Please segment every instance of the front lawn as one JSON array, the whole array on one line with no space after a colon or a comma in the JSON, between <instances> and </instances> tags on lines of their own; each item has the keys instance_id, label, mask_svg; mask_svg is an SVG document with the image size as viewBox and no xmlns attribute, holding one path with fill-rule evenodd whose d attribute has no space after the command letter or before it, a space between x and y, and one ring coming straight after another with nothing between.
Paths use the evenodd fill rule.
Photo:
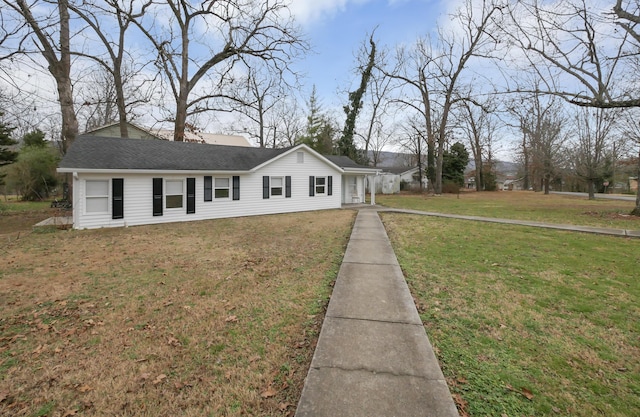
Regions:
<instances>
[{"instance_id":1,"label":"front lawn","mask_svg":"<svg viewBox=\"0 0 640 417\"><path fill-rule=\"evenodd\" d=\"M0 266L0 416L37 416L114 415L123 416L287 416L294 412L315 346L328 297L344 253L355 215L354 211L328 211L86 231L41 230L6 239Z\"/></svg>"},{"instance_id":2,"label":"front lawn","mask_svg":"<svg viewBox=\"0 0 640 417\"><path fill-rule=\"evenodd\" d=\"M502 191L500 192L463 192L459 195L449 194L434 196L422 194L376 195L376 203L389 207L413 209L424 211L498 218L515 219L564 224L570 224L599 227L605 227L634 230L640 230L640 217L629 216L636 204L632 201L608 200L603 199L589 200L583 197L577 197L521 191Z\"/></svg>"},{"instance_id":3,"label":"front lawn","mask_svg":"<svg viewBox=\"0 0 640 417\"><path fill-rule=\"evenodd\" d=\"M382 218L417 305L423 321L462 416L534 416L547 415L570 416L638 416L640 402L640 239L601 236L540 229L391 213L383 213ZM439 204L452 203L445 196ZM538 220L546 214L532 216ZM605 202L600 207L616 204ZM572 211L568 210L566 216L569 220Z\"/></svg>"}]
</instances>

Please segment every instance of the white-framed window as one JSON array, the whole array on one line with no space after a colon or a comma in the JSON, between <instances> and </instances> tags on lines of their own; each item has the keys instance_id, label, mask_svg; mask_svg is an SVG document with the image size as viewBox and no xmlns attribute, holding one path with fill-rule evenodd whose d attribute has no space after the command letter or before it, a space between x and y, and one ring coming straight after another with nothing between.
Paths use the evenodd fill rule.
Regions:
<instances>
[{"instance_id":1,"label":"white-framed window","mask_svg":"<svg viewBox=\"0 0 640 417\"><path fill-rule=\"evenodd\" d=\"M315 177L315 194L318 195L326 194L326 177Z\"/></svg>"},{"instance_id":2,"label":"white-framed window","mask_svg":"<svg viewBox=\"0 0 640 417\"><path fill-rule=\"evenodd\" d=\"M283 177L271 177L270 182L270 195L273 196L278 196L280 197L284 195L283 193L284 181Z\"/></svg>"},{"instance_id":3,"label":"white-framed window","mask_svg":"<svg viewBox=\"0 0 640 417\"><path fill-rule=\"evenodd\" d=\"M184 190L184 180L165 180L165 187L166 191L165 194L165 207L168 209L179 208L183 208Z\"/></svg>"},{"instance_id":4,"label":"white-framed window","mask_svg":"<svg viewBox=\"0 0 640 417\"><path fill-rule=\"evenodd\" d=\"M297 153L297 163L304 163L304 152L300 151L298 152Z\"/></svg>"},{"instance_id":5,"label":"white-framed window","mask_svg":"<svg viewBox=\"0 0 640 417\"><path fill-rule=\"evenodd\" d=\"M224 199L222 198L228 199L230 195L230 182L231 184L230 178L223 178L225 177L220 178L216 177L214 180L214 197L217 199Z\"/></svg>"},{"instance_id":6,"label":"white-framed window","mask_svg":"<svg viewBox=\"0 0 640 417\"><path fill-rule=\"evenodd\" d=\"M109 209L109 180L87 180L85 183L85 190L86 200L85 209L86 213L107 213Z\"/></svg>"}]
</instances>

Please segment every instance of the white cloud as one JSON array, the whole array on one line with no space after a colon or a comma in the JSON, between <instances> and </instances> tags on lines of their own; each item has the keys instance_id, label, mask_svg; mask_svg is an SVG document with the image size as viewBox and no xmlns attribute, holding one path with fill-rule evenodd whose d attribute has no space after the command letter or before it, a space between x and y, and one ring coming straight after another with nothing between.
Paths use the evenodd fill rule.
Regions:
<instances>
[{"instance_id":1,"label":"white cloud","mask_svg":"<svg viewBox=\"0 0 640 417\"><path fill-rule=\"evenodd\" d=\"M349 4L363 5L371 0L291 0L290 9L292 13L300 24L305 25L311 24L326 17L331 17L340 12L344 12Z\"/></svg>"}]
</instances>

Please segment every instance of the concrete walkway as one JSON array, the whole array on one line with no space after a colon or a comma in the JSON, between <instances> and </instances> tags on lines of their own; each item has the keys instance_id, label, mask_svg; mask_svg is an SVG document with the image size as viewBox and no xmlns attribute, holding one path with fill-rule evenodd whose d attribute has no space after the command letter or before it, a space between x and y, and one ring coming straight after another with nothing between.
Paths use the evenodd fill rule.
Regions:
<instances>
[{"instance_id":1,"label":"concrete walkway","mask_svg":"<svg viewBox=\"0 0 640 417\"><path fill-rule=\"evenodd\" d=\"M336 281L311 365L296 412L296 417L330 417L419 416L458 417L457 411L382 223L375 210L360 210Z\"/></svg>"}]
</instances>

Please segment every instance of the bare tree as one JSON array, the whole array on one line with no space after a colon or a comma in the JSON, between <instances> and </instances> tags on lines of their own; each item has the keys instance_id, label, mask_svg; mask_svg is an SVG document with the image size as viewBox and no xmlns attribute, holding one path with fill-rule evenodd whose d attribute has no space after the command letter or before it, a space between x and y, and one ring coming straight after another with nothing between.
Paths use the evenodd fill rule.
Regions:
<instances>
[{"instance_id":1,"label":"bare tree","mask_svg":"<svg viewBox=\"0 0 640 417\"><path fill-rule=\"evenodd\" d=\"M492 118L493 105L490 103L474 103L470 101L463 101L457 113L457 127L467 139L471 149L475 167L474 172L476 191L483 191L485 188L485 182L484 175L486 166L491 166L493 137L496 129L496 121Z\"/></svg>"},{"instance_id":2,"label":"bare tree","mask_svg":"<svg viewBox=\"0 0 640 417\"><path fill-rule=\"evenodd\" d=\"M615 122L615 116L611 110L603 109L582 109L576 116L576 129L577 137L574 150L574 168L578 176L582 178L587 182L588 188L589 199L595 199L595 186L597 181L603 181L607 174L606 170L607 166L606 161L608 145Z\"/></svg>"},{"instance_id":3,"label":"bare tree","mask_svg":"<svg viewBox=\"0 0 640 417\"><path fill-rule=\"evenodd\" d=\"M304 134L305 128L305 124L304 115L302 115L300 110L301 106L296 102L293 96L289 96L278 102L276 106L270 114L270 124L274 129L274 148L294 146L299 143L299 138Z\"/></svg>"},{"instance_id":4,"label":"bare tree","mask_svg":"<svg viewBox=\"0 0 640 417\"><path fill-rule=\"evenodd\" d=\"M168 0L162 5L154 5L142 16L131 18L151 43L157 55L156 63L164 77L175 104L175 141L183 140L186 120L189 116L212 110L229 110L218 102L227 98L224 91L225 84L234 83L234 73L238 65L245 65L248 59L259 60L276 69L275 73L287 71L289 63L308 47L298 32L284 0L207 0L197 4L187 0ZM205 50L203 59L196 59L195 49Z\"/></svg>"},{"instance_id":5,"label":"bare tree","mask_svg":"<svg viewBox=\"0 0 640 417\"><path fill-rule=\"evenodd\" d=\"M638 150L638 164L636 168L636 178L638 183L640 183L640 112L636 109L629 109L623 114L621 126L622 135L634 143ZM640 216L640 188L636 192L636 203L632 214L636 216Z\"/></svg>"},{"instance_id":6,"label":"bare tree","mask_svg":"<svg viewBox=\"0 0 640 417\"><path fill-rule=\"evenodd\" d=\"M272 124L273 120L271 114L286 95L288 85L282 81L282 74L271 74L266 67L261 72L257 65L249 68L245 76L232 86L234 89L228 92L228 100L230 108L241 114L250 121L251 126L242 130L255 139L260 147L267 147L270 141L269 132L273 138L277 133L277 126ZM270 142L275 147L274 140Z\"/></svg>"},{"instance_id":7,"label":"bare tree","mask_svg":"<svg viewBox=\"0 0 640 417\"><path fill-rule=\"evenodd\" d=\"M392 91L395 97L390 100L404 108L409 109L421 118L421 129L417 128L415 116L406 122L414 132L407 132L404 139L398 139L403 142L408 139L411 144L424 137L427 148L426 153L425 170L430 188L435 184L435 160L436 138L435 121L436 104L433 89L432 68L435 54L429 38L419 38L411 50L401 46L397 48L395 57L396 63L392 70L384 70L384 75L397 82Z\"/></svg>"},{"instance_id":8,"label":"bare tree","mask_svg":"<svg viewBox=\"0 0 640 417\"><path fill-rule=\"evenodd\" d=\"M119 123L121 137L128 137L127 124L132 121L138 116L137 112L141 105L148 103L152 94L152 88L153 84L139 76L137 67L133 63L129 65L123 65L120 70L120 77L123 82L124 90L119 94L112 72L106 70L102 65L88 67L82 77L82 82L77 83L74 90L76 100L79 104L78 115L79 121L84 124L84 130L88 130L114 123ZM125 104L124 109L119 104L121 100L122 96ZM123 132L123 119L125 127Z\"/></svg>"},{"instance_id":9,"label":"bare tree","mask_svg":"<svg viewBox=\"0 0 640 417\"><path fill-rule=\"evenodd\" d=\"M534 95L529 106L529 113L527 117L521 120L521 129L528 139L527 143L529 159L529 178L534 179L534 189L539 190L544 190L544 194L549 194L552 180L557 172L566 138L563 127L567 121L563 114L561 106L553 100L545 101L538 95Z\"/></svg>"},{"instance_id":10,"label":"bare tree","mask_svg":"<svg viewBox=\"0 0 640 417\"><path fill-rule=\"evenodd\" d=\"M144 1L136 10L138 1L132 0L85 0L79 4L69 3L69 9L82 19L93 32L98 41L98 46L104 49L105 55L94 49L88 52L75 51L74 54L94 61L111 76L112 82L102 78L102 85L110 90L102 97L90 101L84 100L85 104L95 100L106 112L103 116L107 115L111 118L109 106L115 106L116 113L120 128L120 135L124 138L128 138L128 108L137 103L136 99L129 100L125 91L138 72L143 64L138 64L132 59L128 59L129 67L127 67L126 40L127 32L132 24L132 19L139 18L144 15L146 9L152 4L151 0ZM140 86L129 86L128 91L139 91ZM109 103L103 100L110 99Z\"/></svg>"},{"instance_id":11,"label":"bare tree","mask_svg":"<svg viewBox=\"0 0 640 417\"><path fill-rule=\"evenodd\" d=\"M71 38L69 4L69 0L59 0L55 2L55 9L47 0L33 0L29 3L25 0L2 0L5 10L14 12L17 19L23 22L24 30L13 34L19 36L18 45L14 50L14 54L23 54L30 57L32 53L37 52L46 60L48 70L55 80L62 119L61 137L60 141L63 154L73 142L78 134L78 123L75 112L71 74L71 60L72 54L70 42ZM43 15L34 15L33 11L37 9L41 7L50 13Z\"/></svg>"},{"instance_id":12,"label":"bare tree","mask_svg":"<svg viewBox=\"0 0 640 417\"><path fill-rule=\"evenodd\" d=\"M488 35L492 30L495 21L500 19L495 15L500 15L503 5L498 2L483 0L479 10L475 8L473 2L468 0L463 8L458 10L457 19L462 29L463 34L459 36L454 33L447 35L441 32L440 37L441 42L442 58L437 61L438 67L438 73L435 79L440 85L443 98L441 116L437 132L437 141L438 147L437 151L435 192L439 195L442 191L442 165L445 145L449 128L448 119L453 105L457 102L472 99L459 94L459 84L462 72L466 69L471 58L482 54L489 50L495 49L495 38Z\"/></svg>"},{"instance_id":13,"label":"bare tree","mask_svg":"<svg viewBox=\"0 0 640 417\"><path fill-rule=\"evenodd\" d=\"M412 156L413 160L411 166L418 166L418 177L421 191L423 188L424 156L424 145L427 141L426 135L422 126L422 115L416 113L414 116L407 118L401 126L402 132L396 139L396 143L408 152Z\"/></svg>"},{"instance_id":14,"label":"bare tree","mask_svg":"<svg viewBox=\"0 0 640 417\"><path fill-rule=\"evenodd\" d=\"M555 2L545 2L538 0L511 2L509 12L511 23L503 28L501 35L525 53L517 55L518 59L524 59L531 70L541 82L541 92L560 97L572 104L585 107L611 108L622 107L640 107L640 92L637 73L629 71L628 64L637 60L640 53L640 6L637 1L623 2L618 0L612 10L600 10L587 0L562 0Z\"/></svg>"},{"instance_id":15,"label":"bare tree","mask_svg":"<svg viewBox=\"0 0 640 417\"><path fill-rule=\"evenodd\" d=\"M442 193L442 166L444 149L450 129L449 117L454 106L458 103L472 98L461 93L460 85L463 72L468 66L473 57L487 54L489 50L495 49L496 40L489 35L502 7L498 1L484 0L476 7L473 1L468 0L453 18L457 24L454 30L439 29L437 43L435 48L428 39L419 39L412 51L408 52L401 48L396 58L397 66L395 70L386 74L404 84L404 90L411 89L418 93L412 96L401 93L397 101L419 112L424 118L423 130L426 134L427 142L427 174L436 194Z\"/></svg>"}]
</instances>

